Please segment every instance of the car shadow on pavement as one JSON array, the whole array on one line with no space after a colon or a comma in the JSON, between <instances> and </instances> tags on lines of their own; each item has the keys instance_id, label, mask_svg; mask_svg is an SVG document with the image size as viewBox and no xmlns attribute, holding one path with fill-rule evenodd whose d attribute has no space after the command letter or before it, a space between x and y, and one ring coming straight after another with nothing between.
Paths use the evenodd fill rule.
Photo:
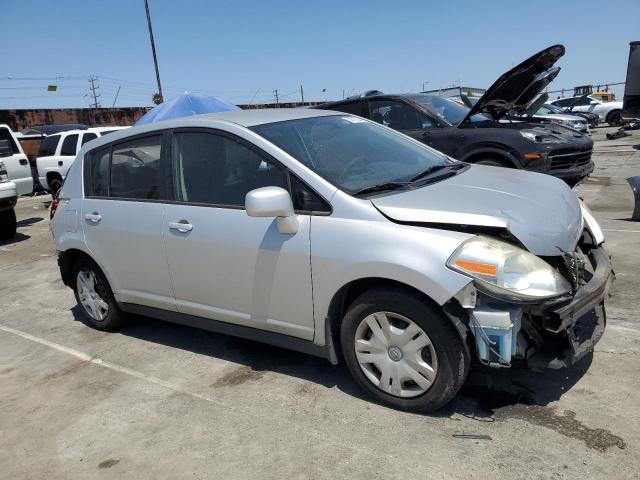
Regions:
<instances>
[{"instance_id":1,"label":"car shadow on pavement","mask_svg":"<svg viewBox=\"0 0 640 480\"><path fill-rule=\"evenodd\" d=\"M23 234L18 232L11 239L5 240L0 240L0 247L9 245L21 242L31 238L30 235Z\"/></svg>"},{"instance_id":2,"label":"car shadow on pavement","mask_svg":"<svg viewBox=\"0 0 640 480\"><path fill-rule=\"evenodd\" d=\"M42 217L31 217L29 218L23 219L17 222L17 227L26 227L40 222L44 220L44 218Z\"/></svg>"},{"instance_id":3,"label":"car shadow on pavement","mask_svg":"<svg viewBox=\"0 0 640 480\"><path fill-rule=\"evenodd\" d=\"M343 365L333 366L326 360L297 352L249 340L171 323L146 317L132 315L130 319L117 333L150 342L220 359L247 367L254 372L275 372L306 380L328 388L336 387L347 394L367 402L376 402L356 385ZM519 369L490 370L482 368L473 369L459 394L446 406L438 411L425 414L436 417L448 417L458 414L480 420L485 419L490 421L497 409L511 405L544 406L558 399L574 385L587 371L593 357L589 355L571 368L560 370L549 370L542 372ZM72 308L74 319L85 323L79 305Z\"/></svg>"}]
</instances>

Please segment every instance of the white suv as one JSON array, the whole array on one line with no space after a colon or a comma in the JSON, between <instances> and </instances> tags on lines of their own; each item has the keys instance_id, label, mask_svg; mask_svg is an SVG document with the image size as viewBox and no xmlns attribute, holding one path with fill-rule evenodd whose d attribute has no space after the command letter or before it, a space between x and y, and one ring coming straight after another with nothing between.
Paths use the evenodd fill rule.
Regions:
<instances>
[{"instance_id":1,"label":"white suv","mask_svg":"<svg viewBox=\"0 0 640 480\"><path fill-rule=\"evenodd\" d=\"M492 369L520 365L562 367L590 353L604 332L604 305L613 276L600 227L564 181L543 174L460 163L394 130L365 119L336 112L306 109L274 109L225 112L158 122L99 138L81 150L60 192L52 226L63 282L72 288L87 323L103 331L118 328L128 312L263 341L345 363L357 383L380 401L405 410L422 411L437 408L449 401L462 385L473 361Z\"/></svg>"},{"instance_id":2,"label":"white suv","mask_svg":"<svg viewBox=\"0 0 640 480\"><path fill-rule=\"evenodd\" d=\"M55 134L45 137L40 146L36 162L39 182L44 189L52 193L57 192L62 185L68 170L82 146L87 142L107 134L127 127L97 127L84 130L71 130Z\"/></svg>"},{"instance_id":3,"label":"white suv","mask_svg":"<svg viewBox=\"0 0 640 480\"><path fill-rule=\"evenodd\" d=\"M33 193L33 179L30 166L27 157L24 153L20 144L13 132L7 125L0 124L0 240L6 240L12 238L16 231L16 217L14 209L18 196Z\"/></svg>"}]
</instances>

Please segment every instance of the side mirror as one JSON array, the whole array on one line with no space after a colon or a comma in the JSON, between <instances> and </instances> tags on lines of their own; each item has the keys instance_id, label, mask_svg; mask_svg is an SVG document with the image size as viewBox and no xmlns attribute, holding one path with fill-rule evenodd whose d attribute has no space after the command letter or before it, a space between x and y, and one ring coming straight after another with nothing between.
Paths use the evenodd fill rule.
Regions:
<instances>
[{"instance_id":1,"label":"side mirror","mask_svg":"<svg viewBox=\"0 0 640 480\"><path fill-rule=\"evenodd\" d=\"M13 151L10 144L9 145L9 140L0 140L0 157L7 157L13 155Z\"/></svg>"},{"instance_id":2,"label":"side mirror","mask_svg":"<svg viewBox=\"0 0 640 480\"><path fill-rule=\"evenodd\" d=\"M598 102L593 100L588 104L593 105L598 105Z\"/></svg>"},{"instance_id":3,"label":"side mirror","mask_svg":"<svg viewBox=\"0 0 640 480\"><path fill-rule=\"evenodd\" d=\"M245 208L248 216L255 217L276 217L279 232L285 234L295 234L298 229L299 222L294 210L293 204L290 196L288 192L282 188L271 186L255 189L247 193L245 200Z\"/></svg>"}]
</instances>

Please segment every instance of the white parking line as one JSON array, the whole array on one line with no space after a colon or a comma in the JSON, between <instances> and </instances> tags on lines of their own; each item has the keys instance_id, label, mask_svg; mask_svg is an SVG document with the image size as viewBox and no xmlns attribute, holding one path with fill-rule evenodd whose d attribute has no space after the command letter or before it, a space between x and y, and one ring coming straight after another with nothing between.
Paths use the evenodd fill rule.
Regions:
<instances>
[{"instance_id":1,"label":"white parking line","mask_svg":"<svg viewBox=\"0 0 640 480\"><path fill-rule=\"evenodd\" d=\"M635 233L640 233L640 230L633 230L615 229L602 229L603 231L608 232L618 232Z\"/></svg>"},{"instance_id":2,"label":"white parking line","mask_svg":"<svg viewBox=\"0 0 640 480\"><path fill-rule=\"evenodd\" d=\"M254 417L259 423L266 420L264 415L255 413L243 405L233 406L215 399L209 396L186 390L177 385L162 380L156 377L150 376L129 368L112 363L71 348L0 324L0 330L48 347L75 358L81 361L89 363L115 371L177 392L209 402L226 409L246 420L246 417ZM300 435L305 435L333 444L338 448L355 451L367 456L377 459L381 456L379 451L355 445L351 442L347 442L330 433L323 432L315 429L303 428L292 422L289 422L291 427ZM424 472L402 463L399 458L390 453L381 454L389 461L400 466L413 474L423 476ZM274 419L275 422L280 422Z\"/></svg>"}]
</instances>

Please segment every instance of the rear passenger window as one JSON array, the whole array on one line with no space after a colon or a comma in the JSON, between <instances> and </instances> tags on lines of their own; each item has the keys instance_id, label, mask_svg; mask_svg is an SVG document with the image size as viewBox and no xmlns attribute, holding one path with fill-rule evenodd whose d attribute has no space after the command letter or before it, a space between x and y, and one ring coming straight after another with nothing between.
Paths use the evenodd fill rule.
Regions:
<instances>
[{"instance_id":1,"label":"rear passenger window","mask_svg":"<svg viewBox=\"0 0 640 480\"><path fill-rule=\"evenodd\" d=\"M67 136L64 140L61 149L60 155L69 156L76 156L76 149L78 141L78 134L73 134Z\"/></svg>"},{"instance_id":2,"label":"rear passenger window","mask_svg":"<svg viewBox=\"0 0 640 480\"><path fill-rule=\"evenodd\" d=\"M85 133L83 136L81 145L83 145L89 141L93 140L93 139L97 138L97 135L94 133L89 132L91 133Z\"/></svg>"},{"instance_id":3,"label":"rear passenger window","mask_svg":"<svg viewBox=\"0 0 640 480\"><path fill-rule=\"evenodd\" d=\"M246 193L254 189L267 186L277 186L288 190L287 180L285 171L265 157L235 140L217 134L200 132L176 132L173 137L173 163L175 171L177 199L186 202L244 207Z\"/></svg>"},{"instance_id":4,"label":"rear passenger window","mask_svg":"<svg viewBox=\"0 0 640 480\"><path fill-rule=\"evenodd\" d=\"M110 148L108 147L91 152L87 157L85 164L85 196L93 196L104 197L108 196L109 172Z\"/></svg>"},{"instance_id":5,"label":"rear passenger window","mask_svg":"<svg viewBox=\"0 0 640 480\"><path fill-rule=\"evenodd\" d=\"M40 145L38 155L39 157L50 156L56 155L55 154L58 144L61 137L60 135L53 135L51 136L45 137Z\"/></svg>"},{"instance_id":6,"label":"rear passenger window","mask_svg":"<svg viewBox=\"0 0 640 480\"><path fill-rule=\"evenodd\" d=\"M162 134L157 136L142 138L113 146L111 168L110 193L111 197L138 199L160 199L160 182L159 178L162 143Z\"/></svg>"}]
</instances>

